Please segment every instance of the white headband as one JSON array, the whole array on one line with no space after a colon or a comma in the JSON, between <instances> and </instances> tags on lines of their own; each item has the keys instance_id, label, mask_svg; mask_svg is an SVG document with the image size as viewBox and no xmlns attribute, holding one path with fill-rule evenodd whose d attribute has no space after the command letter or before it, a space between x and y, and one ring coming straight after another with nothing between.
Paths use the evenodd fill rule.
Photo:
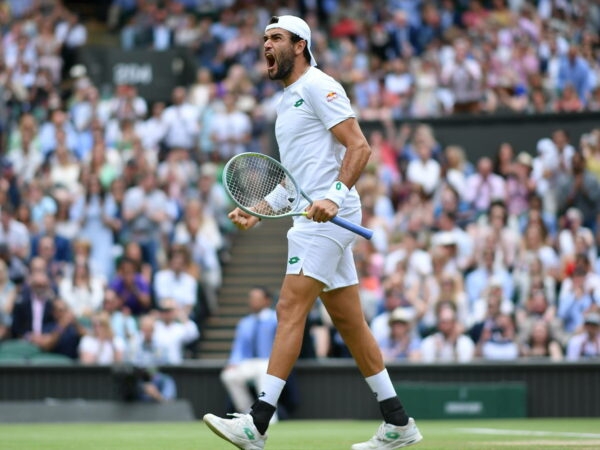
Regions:
<instances>
[{"instance_id":1,"label":"white headband","mask_svg":"<svg viewBox=\"0 0 600 450\"><path fill-rule=\"evenodd\" d=\"M302 19L295 16L287 15L279 16L279 19L277 23L273 23L266 26L265 31L276 28L284 29L298 36L306 41L311 60L310 62L311 66L316 66L317 63L310 49L311 45L311 32L307 23Z\"/></svg>"}]
</instances>

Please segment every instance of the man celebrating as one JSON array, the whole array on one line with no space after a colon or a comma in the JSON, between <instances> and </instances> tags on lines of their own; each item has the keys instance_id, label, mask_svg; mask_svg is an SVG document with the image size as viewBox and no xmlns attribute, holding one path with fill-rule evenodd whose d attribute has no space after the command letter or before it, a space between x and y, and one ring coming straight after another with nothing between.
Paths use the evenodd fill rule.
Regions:
<instances>
[{"instance_id":1,"label":"man celebrating","mask_svg":"<svg viewBox=\"0 0 600 450\"><path fill-rule=\"evenodd\" d=\"M336 214L355 223L361 223L361 205L359 196L354 186L369 158L371 150L360 128L345 91L339 83L315 67L317 63L310 50L311 32L305 21L295 16L272 17L264 35L264 50L269 78L283 82L285 87L278 109L275 130L282 163L305 189L309 197L318 200L306 205L306 217L296 217L288 235L288 265L277 305L277 330L260 398L254 404L249 414L236 414L230 421L207 413L203 420L215 433L240 449L263 450L267 438L266 431L286 381L299 355L307 316L317 297L321 298L336 327L350 350L363 376L378 400L384 420L376 434L369 441L353 445L352 450L397 449L419 442L422 437L413 420L408 417L394 389L377 345L364 318L359 296L357 273L351 248L356 235L329 222ZM244 230L253 227L260 220L236 208L228 216L237 227Z\"/></svg>"}]
</instances>

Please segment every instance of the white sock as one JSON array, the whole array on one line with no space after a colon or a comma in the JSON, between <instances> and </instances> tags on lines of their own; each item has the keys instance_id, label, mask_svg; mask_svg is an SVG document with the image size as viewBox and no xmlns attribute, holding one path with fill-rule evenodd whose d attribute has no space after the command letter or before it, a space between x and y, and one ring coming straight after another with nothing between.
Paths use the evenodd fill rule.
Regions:
<instances>
[{"instance_id":1,"label":"white sock","mask_svg":"<svg viewBox=\"0 0 600 450\"><path fill-rule=\"evenodd\" d=\"M286 381L277 377L265 373L261 381L261 391L258 396L259 400L263 401L277 408L277 403L279 398L286 383Z\"/></svg>"},{"instance_id":2,"label":"white sock","mask_svg":"<svg viewBox=\"0 0 600 450\"><path fill-rule=\"evenodd\" d=\"M365 379L375 396L378 402L379 402L398 396L393 386L387 370L385 369L378 374L368 377Z\"/></svg>"}]
</instances>

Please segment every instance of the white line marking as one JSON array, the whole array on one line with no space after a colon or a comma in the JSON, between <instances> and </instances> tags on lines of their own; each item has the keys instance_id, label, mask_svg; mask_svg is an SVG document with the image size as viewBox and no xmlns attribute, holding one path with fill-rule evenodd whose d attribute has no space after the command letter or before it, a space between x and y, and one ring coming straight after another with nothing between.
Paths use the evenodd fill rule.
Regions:
<instances>
[{"instance_id":1,"label":"white line marking","mask_svg":"<svg viewBox=\"0 0 600 450\"><path fill-rule=\"evenodd\" d=\"M458 431L475 434L492 435L501 435L524 436L543 436L566 437L593 438L600 438L600 434L596 433L559 432L547 431L521 430L499 429L489 428L459 428Z\"/></svg>"}]
</instances>

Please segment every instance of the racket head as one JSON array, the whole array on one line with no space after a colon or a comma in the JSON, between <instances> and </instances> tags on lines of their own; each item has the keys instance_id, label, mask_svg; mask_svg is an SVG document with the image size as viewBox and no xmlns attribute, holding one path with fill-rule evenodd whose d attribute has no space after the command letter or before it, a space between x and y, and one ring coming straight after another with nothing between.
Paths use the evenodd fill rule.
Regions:
<instances>
[{"instance_id":1,"label":"racket head","mask_svg":"<svg viewBox=\"0 0 600 450\"><path fill-rule=\"evenodd\" d=\"M232 200L239 208L249 214L262 218L278 218L304 214L299 207L303 195L292 175L274 158L260 153L252 152L245 152L232 157L226 164L223 171L223 186ZM282 205L276 209L269 207L271 203ZM265 199L271 193L271 200L268 205Z\"/></svg>"}]
</instances>

